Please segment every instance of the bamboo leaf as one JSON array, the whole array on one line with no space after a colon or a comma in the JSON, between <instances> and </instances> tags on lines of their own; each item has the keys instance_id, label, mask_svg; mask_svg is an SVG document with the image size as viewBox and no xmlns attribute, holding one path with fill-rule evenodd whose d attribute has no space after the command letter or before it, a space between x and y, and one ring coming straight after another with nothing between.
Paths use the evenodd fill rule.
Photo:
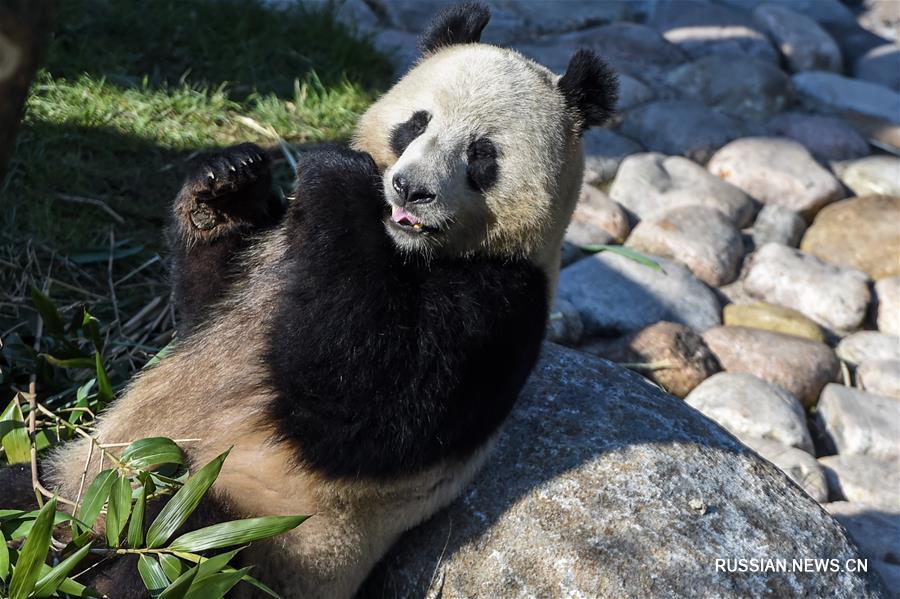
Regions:
<instances>
[{"instance_id":1,"label":"bamboo leaf","mask_svg":"<svg viewBox=\"0 0 900 599\"><path fill-rule=\"evenodd\" d=\"M164 553L159 555L159 561L165 574L169 581L175 581L182 573L184 568L182 562L178 558L173 555Z\"/></svg>"},{"instance_id":2,"label":"bamboo leaf","mask_svg":"<svg viewBox=\"0 0 900 599\"><path fill-rule=\"evenodd\" d=\"M147 533L146 542L148 548L158 547L167 541L172 534L182 525L196 508L202 498L217 478L223 463L230 451L230 449L215 458L191 477L185 483L168 502L150 526Z\"/></svg>"},{"instance_id":3,"label":"bamboo leaf","mask_svg":"<svg viewBox=\"0 0 900 599\"><path fill-rule=\"evenodd\" d=\"M68 596L77 597L88 597L100 599L105 599L103 595L70 578L66 578L59 587L58 591Z\"/></svg>"},{"instance_id":4,"label":"bamboo leaf","mask_svg":"<svg viewBox=\"0 0 900 599\"><path fill-rule=\"evenodd\" d=\"M99 473L96 478L92 481L84 495L81 506L78 513L79 520L89 527L94 524L104 504L108 499L112 485L116 479L116 473L114 469L108 469Z\"/></svg>"},{"instance_id":5,"label":"bamboo leaf","mask_svg":"<svg viewBox=\"0 0 900 599\"><path fill-rule=\"evenodd\" d=\"M145 586L153 597L158 595L169 586L169 580L160 564L151 556L144 554L139 554L137 569Z\"/></svg>"},{"instance_id":6,"label":"bamboo leaf","mask_svg":"<svg viewBox=\"0 0 900 599\"><path fill-rule=\"evenodd\" d=\"M31 532L37 517L41 513L38 511L34 511L25 514L22 519L11 523L7 523L3 530L6 530L6 536L11 540L16 540L28 536ZM74 520L71 516L62 512L57 512L54 514L53 527L67 521Z\"/></svg>"},{"instance_id":7,"label":"bamboo leaf","mask_svg":"<svg viewBox=\"0 0 900 599\"><path fill-rule=\"evenodd\" d=\"M7 545L7 541L1 529L0 532L0 581L5 583L9 575L10 561L9 549Z\"/></svg>"},{"instance_id":8,"label":"bamboo leaf","mask_svg":"<svg viewBox=\"0 0 900 599\"><path fill-rule=\"evenodd\" d=\"M189 532L179 537L170 544L169 548L175 550L196 552L247 544L251 542L272 537L292 529L300 525L309 516L268 516L227 522L214 525Z\"/></svg>"},{"instance_id":9,"label":"bamboo leaf","mask_svg":"<svg viewBox=\"0 0 900 599\"><path fill-rule=\"evenodd\" d=\"M129 523L127 537L127 544L131 547L135 548L139 547L143 544L144 534L143 530L147 490L146 485L141 485L139 494L134 504L133 512Z\"/></svg>"},{"instance_id":10,"label":"bamboo leaf","mask_svg":"<svg viewBox=\"0 0 900 599\"><path fill-rule=\"evenodd\" d=\"M96 383L96 379L92 378L85 383L79 387L76 393L76 400L79 402L86 401L91 392L92 388Z\"/></svg>"},{"instance_id":11,"label":"bamboo leaf","mask_svg":"<svg viewBox=\"0 0 900 599\"><path fill-rule=\"evenodd\" d=\"M110 403L113 399L113 391L99 351L95 353L95 363L98 387L98 395L103 403Z\"/></svg>"},{"instance_id":12,"label":"bamboo leaf","mask_svg":"<svg viewBox=\"0 0 900 599\"><path fill-rule=\"evenodd\" d=\"M219 599L225 596L228 591L236 585L251 568L247 567L239 570L218 573L201 580L197 580L193 583L185 596L185 599Z\"/></svg>"},{"instance_id":13,"label":"bamboo leaf","mask_svg":"<svg viewBox=\"0 0 900 599\"><path fill-rule=\"evenodd\" d=\"M174 349L175 345L175 341L171 341L151 358L141 369L146 369L151 367L155 365L166 357L171 354Z\"/></svg>"},{"instance_id":14,"label":"bamboo leaf","mask_svg":"<svg viewBox=\"0 0 900 599\"><path fill-rule=\"evenodd\" d=\"M170 439L163 437L153 437L138 440L129 445L122 454L121 459L134 469L142 469L152 466L166 464L184 464L183 454L179 447Z\"/></svg>"},{"instance_id":15,"label":"bamboo leaf","mask_svg":"<svg viewBox=\"0 0 900 599\"><path fill-rule=\"evenodd\" d=\"M226 568L233 558L241 551L247 547L244 546L225 553L220 554L207 559L203 559L198 562L198 572L195 581L200 581L221 571Z\"/></svg>"},{"instance_id":16,"label":"bamboo leaf","mask_svg":"<svg viewBox=\"0 0 900 599\"><path fill-rule=\"evenodd\" d=\"M36 288L32 287L31 292L31 299L35 306L43 321L45 330L50 334L57 337L65 337L63 321L54 303L44 294Z\"/></svg>"},{"instance_id":17,"label":"bamboo leaf","mask_svg":"<svg viewBox=\"0 0 900 599\"><path fill-rule=\"evenodd\" d=\"M257 579L246 574L241 580L250 584L267 595L276 599L283 599L276 592L266 585Z\"/></svg>"},{"instance_id":18,"label":"bamboo leaf","mask_svg":"<svg viewBox=\"0 0 900 599\"><path fill-rule=\"evenodd\" d=\"M21 549L9 586L9 599L26 599L33 591L50 546L50 537L56 511L56 498L54 497L43 506L38 515L30 532Z\"/></svg>"},{"instance_id":19,"label":"bamboo leaf","mask_svg":"<svg viewBox=\"0 0 900 599\"><path fill-rule=\"evenodd\" d=\"M91 542L80 549L51 569L48 573L41 576L36 583L34 593L38 597L48 597L56 592L73 568L78 565L88 553L91 547Z\"/></svg>"},{"instance_id":20,"label":"bamboo leaf","mask_svg":"<svg viewBox=\"0 0 900 599\"><path fill-rule=\"evenodd\" d=\"M104 599L102 595L71 578L64 578L57 590L67 596L76 597L91 597L100 599ZM51 567L46 564L41 564L39 579L44 577L51 571Z\"/></svg>"},{"instance_id":21,"label":"bamboo leaf","mask_svg":"<svg viewBox=\"0 0 900 599\"><path fill-rule=\"evenodd\" d=\"M93 369L95 366L95 361L93 357L79 357L62 359L56 358L50 354L42 353L38 355L44 359L48 363L56 367L63 368Z\"/></svg>"},{"instance_id":22,"label":"bamboo leaf","mask_svg":"<svg viewBox=\"0 0 900 599\"><path fill-rule=\"evenodd\" d=\"M106 527L106 531L107 541L110 547L116 547L119 543L119 539L130 514L131 508L131 501L132 491L130 482L128 478L124 476L119 476L113 484L110 493L107 510Z\"/></svg>"},{"instance_id":23,"label":"bamboo leaf","mask_svg":"<svg viewBox=\"0 0 900 599\"><path fill-rule=\"evenodd\" d=\"M0 415L0 444L6 452L6 459L9 464L30 463L30 445L28 434L20 404L14 398ZM20 401L25 398L21 393L16 395Z\"/></svg>"},{"instance_id":24,"label":"bamboo leaf","mask_svg":"<svg viewBox=\"0 0 900 599\"><path fill-rule=\"evenodd\" d=\"M643 254L628 247L619 245L594 244L582 246L582 249L587 252L596 253L606 251L617 254L657 271L664 272L662 268L659 264Z\"/></svg>"},{"instance_id":25,"label":"bamboo leaf","mask_svg":"<svg viewBox=\"0 0 900 599\"><path fill-rule=\"evenodd\" d=\"M103 342L101 334L99 321L95 318L84 308L81 327L86 337L91 340L97 352L102 351L103 346Z\"/></svg>"},{"instance_id":26,"label":"bamboo leaf","mask_svg":"<svg viewBox=\"0 0 900 599\"><path fill-rule=\"evenodd\" d=\"M197 573L197 567L192 567L180 576L159 595L159 599L183 599L187 593Z\"/></svg>"}]
</instances>

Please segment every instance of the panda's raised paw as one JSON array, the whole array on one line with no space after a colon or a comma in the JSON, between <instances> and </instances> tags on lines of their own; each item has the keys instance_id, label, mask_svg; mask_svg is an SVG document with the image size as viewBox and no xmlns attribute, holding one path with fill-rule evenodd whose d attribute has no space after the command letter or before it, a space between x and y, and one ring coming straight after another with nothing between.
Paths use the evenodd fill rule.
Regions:
<instances>
[{"instance_id":1,"label":"panda's raised paw","mask_svg":"<svg viewBox=\"0 0 900 599\"><path fill-rule=\"evenodd\" d=\"M185 234L193 232L216 235L231 230L236 226L262 226L270 223L280 215L281 207L272 192L270 162L264 151L253 143L244 143L202 158L196 163L177 196L175 204L175 216Z\"/></svg>"},{"instance_id":2,"label":"panda's raised paw","mask_svg":"<svg viewBox=\"0 0 900 599\"><path fill-rule=\"evenodd\" d=\"M191 178L192 190L197 202L208 203L225 198L262 180L270 181L270 167L269 160L264 151L253 143L245 143L227 149L219 153L211 155L197 164Z\"/></svg>"}]
</instances>

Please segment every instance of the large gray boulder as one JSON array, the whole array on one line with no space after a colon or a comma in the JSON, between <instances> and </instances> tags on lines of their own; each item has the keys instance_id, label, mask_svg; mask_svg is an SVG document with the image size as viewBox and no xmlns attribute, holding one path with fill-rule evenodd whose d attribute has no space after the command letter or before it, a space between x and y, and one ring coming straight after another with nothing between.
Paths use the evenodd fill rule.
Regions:
<instances>
[{"instance_id":1,"label":"large gray boulder","mask_svg":"<svg viewBox=\"0 0 900 599\"><path fill-rule=\"evenodd\" d=\"M499 438L494 452L477 480L451 506L402 538L366 585L365 597L733 597L792 596L876 597L881 595L875 576L842 571L800 576L782 573L730 573L716 569L716 558L820 556L841 560L859 557L856 548L832 518L777 468L740 444L722 429L679 400L660 391L635 374L579 352L547 344L537 368Z\"/></svg>"}]
</instances>

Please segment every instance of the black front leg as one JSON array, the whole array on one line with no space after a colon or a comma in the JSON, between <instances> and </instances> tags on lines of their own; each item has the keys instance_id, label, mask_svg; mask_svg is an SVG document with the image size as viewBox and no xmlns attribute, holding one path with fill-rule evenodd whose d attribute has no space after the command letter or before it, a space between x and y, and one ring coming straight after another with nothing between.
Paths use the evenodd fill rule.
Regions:
<instances>
[{"instance_id":1,"label":"black front leg","mask_svg":"<svg viewBox=\"0 0 900 599\"><path fill-rule=\"evenodd\" d=\"M270 164L263 150L256 145L247 143L229 148L200 160L186 180L174 203L174 233L172 237L174 294L178 316L178 334L183 337L205 320L209 307L224 296L230 283L242 271L233 259L247 244L251 234L276 225L284 214L284 205L272 191Z\"/></svg>"},{"instance_id":2,"label":"black front leg","mask_svg":"<svg viewBox=\"0 0 900 599\"><path fill-rule=\"evenodd\" d=\"M448 458L467 459L497 429L511 407L536 360L546 324L547 283L543 271L524 259L479 256L431 259L400 253L384 229L385 205L378 168L369 156L342 149L307 154L298 165L298 193L283 227L290 244L280 278L282 286L266 336L268 346L264 358L272 386L277 392L269 412L282 440L295 444L299 462L327 477L388 477L409 474Z\"/></svg>"}]
</instances>

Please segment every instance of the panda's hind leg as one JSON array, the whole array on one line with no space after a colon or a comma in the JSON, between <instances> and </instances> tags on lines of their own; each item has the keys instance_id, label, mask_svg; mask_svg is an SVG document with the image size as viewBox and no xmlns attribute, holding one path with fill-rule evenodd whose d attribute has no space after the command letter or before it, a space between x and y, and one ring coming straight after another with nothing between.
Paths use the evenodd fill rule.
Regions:
<instances>
[{"instance_id":1,"label":"panda's hind leg","mask_svg":"<svg viewBox=\"0 0 900 599\"><path fill-rule=\"evenodd\" d=\"M173 208L174 218L172 239L173 267L173 280L179 335L186 335L205 320L210 305L224 297L231 282L242 273L234 258L248 243L253 234L274 226L280 221L285 211L284 203L273 193L270 163L264 151L254 144L245 143L208 155L196 163L177 196Z\"/></svg>"}]
</instances>

